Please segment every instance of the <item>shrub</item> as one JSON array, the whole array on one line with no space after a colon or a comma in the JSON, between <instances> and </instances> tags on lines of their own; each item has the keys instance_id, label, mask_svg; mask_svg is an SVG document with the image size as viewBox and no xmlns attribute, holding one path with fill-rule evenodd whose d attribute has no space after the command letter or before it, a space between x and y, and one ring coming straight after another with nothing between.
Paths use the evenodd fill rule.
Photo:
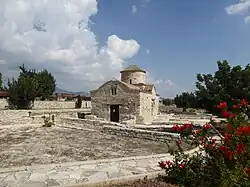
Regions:
<instances>
[{"instance_id":1,"label":"shrub","mask_svg":"<svg viewBox=\"0 0 250 187\"><path fill-rule=\"evenodd\" d=\"M78 94L77 99L75 103L75 108L81 108L82 104L82 99L80 95L79 96Z\"/></svg>"},{"instance_id":2,"label":"shrub","mask_svg":"<svg viewBox=\"0 0 250 187\"><path fill-rule=\"evenodd\" d=\"M228 112L228 107L226 102L220 103L217 108L221 110L222 114L227 120L227 125L224 134L219 141L210 136L209 133L213 127L211 124L204 125L202 129L193 131L192 124L186 124L181 126L175 125L172 129L179 132L181 137L190 141L201 149L194 154L189 156L181 150L172 153L174 157L173 161L163 161L159 162L159 166L166 171L167 176L175 179L179 186L190 187L209 187L213 186L224 187L245 187L250 186L250 126L244 115L246 111L247 104L245 100L242 100L240 104L234 105L230 108L232 112ZM178 141L178 145L182 142Z\"/></svg>"},{"instance_id":3,"label":"shrub","mask_svg":"<svg viewBox=\"0 0 250 187\"><path fill-rule=\"evenodd\" d=\"M53 127L51 126L55 125L54 116L53 114L51 119L50 114L48 117L44 116L42 118L44 119L44 123L43 127Z\"/></svg>"}]
</instances>

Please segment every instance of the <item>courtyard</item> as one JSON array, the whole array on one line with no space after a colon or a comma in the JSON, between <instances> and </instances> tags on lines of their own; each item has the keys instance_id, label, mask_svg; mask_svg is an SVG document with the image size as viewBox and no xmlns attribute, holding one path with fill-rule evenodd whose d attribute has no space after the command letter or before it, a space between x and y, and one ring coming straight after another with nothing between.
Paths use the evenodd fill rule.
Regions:
<instances>
[{"instance_id":1,"label":"courtyard","mask_svg":"<svg viewBox=\"0 0 250 187\"><path fill-rule=\"evenodd\" d=\"M94 130L86 130L82 131L54 126L49 128L39 127L4 128L0 130L0 145L1 149L0 156L0 168L26 166L40 164L47 164L80 161L103 159L107 159L134 156L145 156L153 154L168 153L168 148L166 144L149 140L105 134ZM184 148L188 149L191 147L184 144Z\"/></svg>"}]
</instances>

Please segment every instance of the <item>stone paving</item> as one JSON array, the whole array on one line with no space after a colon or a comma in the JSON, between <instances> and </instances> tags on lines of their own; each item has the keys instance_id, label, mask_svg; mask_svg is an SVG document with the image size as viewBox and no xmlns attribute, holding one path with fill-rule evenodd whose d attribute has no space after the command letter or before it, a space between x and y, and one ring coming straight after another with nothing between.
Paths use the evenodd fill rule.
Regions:
<instances>
[{"instance_id":1,"label":"stone paving","mask_svg":"<svg viewBox=\"0 0 250 187\"><path fill-rule=\"evenodd\" d=\"M70 185L89 182L97 182L120 177L141 174L145 174L151 172L160 171L160 168L158 166L158 162L162 160L170 160L173 158L168 154L159 154L150 156L130 157L113 159L90 161L46 165L38 165L15 168L7 169L9 168L4 168L0 169L0 181L1 187L40 187L51 186L66 185ZM188 152L192 153L198 149L194 149Z\"/></svg>"}]
</instances>

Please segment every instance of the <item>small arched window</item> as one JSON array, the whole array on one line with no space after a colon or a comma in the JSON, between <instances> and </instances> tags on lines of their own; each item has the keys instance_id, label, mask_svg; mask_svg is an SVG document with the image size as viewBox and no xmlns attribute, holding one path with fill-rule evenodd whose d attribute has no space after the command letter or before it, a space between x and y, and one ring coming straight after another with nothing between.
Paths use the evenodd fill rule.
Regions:
<instances>
[{"instance_id":1,"label":"small arched window","mask_svg":"<svg viewBox=\"0 0 250 187\"><path fill-rule=\"evenodd\" d=\"M132 79L130 79L130 84L132 84Z\"/></svg>"},{"instance_id":2,"label":"small arched window","mask_svg":"<svg viewBox=\"0 0 250 187\"><path fill-rule=\"evenodd\" d=\"M112 86L111 89L111 94L113 95L117 95L117 87L116 86Z\"/></svg>"}]
</instances>

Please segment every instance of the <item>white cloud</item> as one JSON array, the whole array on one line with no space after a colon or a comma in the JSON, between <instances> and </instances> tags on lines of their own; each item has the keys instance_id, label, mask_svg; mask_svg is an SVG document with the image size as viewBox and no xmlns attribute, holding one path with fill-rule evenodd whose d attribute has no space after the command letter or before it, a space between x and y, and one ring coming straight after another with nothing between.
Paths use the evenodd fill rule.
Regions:
<instances>
[{"instance_id":1,"label":"white cloud","mask_svg":"<svg viewBox=\"0 0 250 187\"><path fill-rule=\"evenodd\" d=\"M131 11L133 14L137 13L137 7L134 5L133 4Z\"/></svg>"},{"instance_id":2,"label":"white cloud","mask_svg":"<svg viewBox=\"0 0 250 187\"><path fill-rule=\"evenodd\" d=\"M245 17L244 21L246 22L244 23L250 23L250 16L246 16L248 17Z\"/></svg>"},{"instance_id":3,"label":"white cloud","mask_svg":"<svg viewBox=\"0 0 250 187\"><path fill-rule=\"evenodd\" d=\"M228 15L245 15L245 13L249 12L250 8L250 0L239 0L239 2L238 3L227 6L225 9ZM245 22L247 22L249 18L248 17L250 16L246 17L245 18Z\"/></svg>"},{"instance_id":4,"label":"white cloud","mask_svg":"<svg viewBox=\"0 0 250 187\"><path fill-rule=\"evenodd\" d=\"M157 80L151 79L154 83L154 84L159 85L159 84L163 85L163 84L170 87L174 85L174 83L170 80L166 79L168 80L160 79L155 79Z\"/></svg>"},{"instance_id":5,"label":"white cloud","mask_svg":"<svg viewBox=\"0 0 250 187\"><path fill-rule=\"evenodd\" d=\"M147 7L147 5L152 1L150 0L141 0L142 2L142 7Z\"/></svg>"},{"instance_id":6,"label":"white cloud","mask_svg":"<svg viewBox=\"0 0 250 187\"><path fill-rule=\"evenodd\" d=\"M146 49L146 54L150 54L152 52L148 49Z\"/></svg>"},{"instance_id":7,"label":"white cloud","mask_svg":"<svg viewBox=\"0 0 250 187\"><path fill-rule=\"evenodd\" d=\"M170 80L165 80L165 84L169 86L173 86L175 84Z\"/></svg>"},{"instance_id":8,"label":"white cloud","mask_svg":"<svg viewBox=\"0 0 250 187\"><path fill-rule=\"evenodd\" d=\"M6 64L5 60L0 60L0 64Z\"/></svg>"},{"instance_id":9,"label":"white cloud","mask_svg":"<svg viewBox=\"0 0 250 187\"><path fill-rule=\"evenodd\" d=\"M226 7L226 12L229 14L242 14L246 12L250 9L250 0L240 0L238 3L230 5Z\"/></svg>"},{"instance_id":10,"label":"white cloud","mask_svg":"<svg viewBox=\"0 0 250 187\"><path fill-rule=\"evenodd\" d=\"M122 39L115 35L109 36L105 45L101 47L98 43L95 36L90 27L92 23L90 17L98 13L97 0L74 0L70 1L66 0L57 1L41 0L0 0L0 59L4 60L7 67L6 70L16 67L18 63L25 63L32 67L43 68L47 68L55 75L58 84L65 88L76 90L91 89L98 84L106 80L117 76L123 65L124 61L136 55L140 47L137 41L132 39Z\"/></svg>"},{"instance_id":11,"label":"white cloud","mask_svg":"<svg viewBox=\"0 0 250 187\"><path fill-rule=\"evenodd\" d=\"M161 79L153 81L156 83L154 84L161 84L163 81Z\"/></svg>"},{"instance_id":12,"label":"white cloud","mask_svg":"<svg viewBox=\"0 0 250 187\"><path fill-rule=\"evenodd\" d=\"M146 80L149 84L150 83L162 86L162 85L167 86L169 87L174 85L174 84L171 80L162 78L157 78L148 71L147 72L146 76Z\"/></svg>"},{"instance_id":13,"label":"white cloud","mask_svg":"<svg viewBox=\"0 0 250 187\"><path fill-rule=\"evenodd\" d=\"M158 94L163 97L171 98L175 97L176 93L178 93L182 92L182 88L181 88L173 82L170 80L165 78L161 78L152 74L152 73L147 71L147 74L146 79L147 83L151 84L155 84L156 90Z\"/></svg>"}]
</instances>

